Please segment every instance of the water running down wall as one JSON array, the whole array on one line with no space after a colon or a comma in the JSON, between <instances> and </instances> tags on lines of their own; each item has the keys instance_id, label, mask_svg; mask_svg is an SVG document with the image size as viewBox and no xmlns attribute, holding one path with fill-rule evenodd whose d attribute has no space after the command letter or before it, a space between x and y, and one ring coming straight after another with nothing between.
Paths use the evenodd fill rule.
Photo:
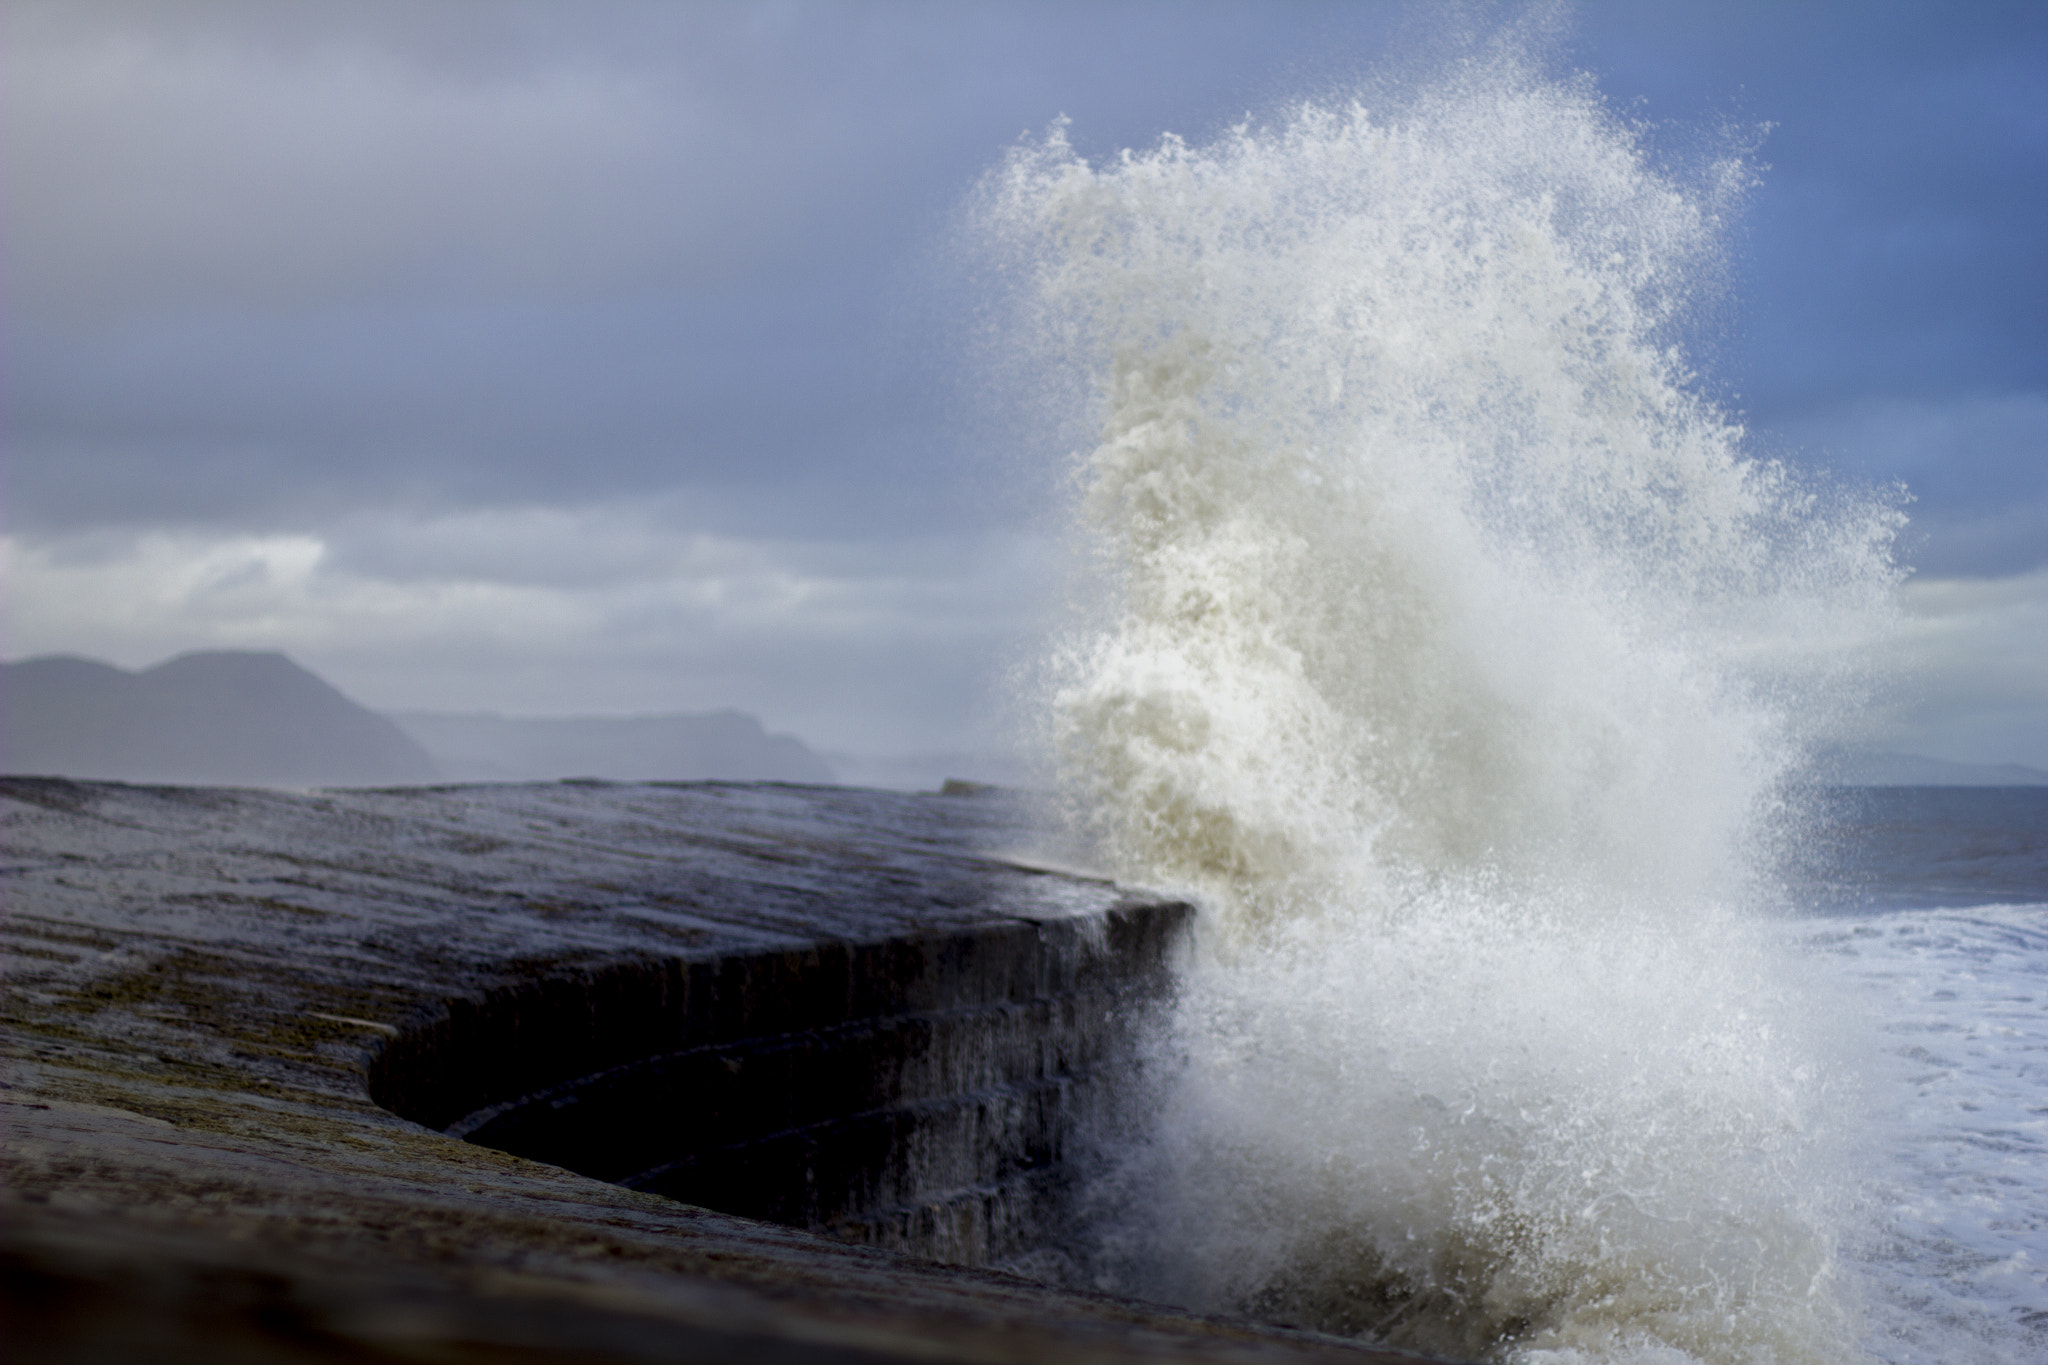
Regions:
<instances>
[{"instance_id":1,"label":"water running down wall","mask_svg":"<svg viewBox=\"0 0 2048 1365\"><path fill-rule=\"evenodd\" d=\"M1897 508L1755 456L1678 349L1751 171L1733 155L1678 176L1579 78L1552 78L1510 45L1350 102L1307 103L1198 147L1179 141L1090 163L1057 130L1017 151L982 187L978 231L1020 284L1022 363L1043 387L1053 440L1087 427L1072 469L1082 576L1100 583L1054 651L1046 708L1076 820L1117 875L1198 895L1204 951L1157 1046L1158 1115L1096 1189L1090 1273L1104 1287L1455 1354L1524 1360L1825 1361L1853 1356L1854 1295L1839 1249L1860 1214L1836 1157L1855 1110L1855 1065L1766 920L1774 841L1798 837L1785 777L1859 705L1865 682L1845 660L1889 626Z\"/></svg>"},{"instance_id":2,"label":"water running down wall","mask_svg":"<svg viewBox=\"0 0 2048 1365\"><path fill-rule=\"evenodd\" d=\"M857 944L825 938L801 948L697 958L646 959L551 975L449 1001L428 1020L397 1033L370 1064L368 1092L384 1108L455 1137L701 1207L818 1231L833 1238L959 1266L1023 1265L1057 1256L1076 1174L1073 1162L1134 1080L1133 1033L1183 952L1189 906L1140 900L1090 916L1036 923L1013 921Z\"/></svg>"}]
</instances>

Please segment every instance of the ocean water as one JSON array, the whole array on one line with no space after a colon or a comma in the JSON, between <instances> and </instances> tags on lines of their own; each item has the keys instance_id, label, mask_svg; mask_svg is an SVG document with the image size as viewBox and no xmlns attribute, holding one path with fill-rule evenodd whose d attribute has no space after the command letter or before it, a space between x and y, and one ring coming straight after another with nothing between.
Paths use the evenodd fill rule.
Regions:
<instances>
[{"instance_id":1,"label":"ocean water","mask_svg":"<svg viewBox=\"0 0 2048 1365\"><path fill-rule=\"evenodd\" d=\"M1740 150L1668 160L1582 78L1555 74L1508 38L1444 65L1285 110L1198 146L1177 139L1091 162L1058 129L1015 150L981 187L975 230L1010 298L1014 365L1065 465L1073 522L1073 611L1038 688L1072 835L1118 876L1195 895L1203 909L1197 957L1157 1028L1147 1088L1099 1156L1070 1273L1100 1287L1473 1359L1556 1362L1990 1361L2039 1357L2039 1124L2026 1095L2040 1025L2038 883L2007 859L1954 854L1953 827L2006 814L1936 813L1797 786L1809 755L1844 743L1884 682L1866 664L1895 627L1897 493L1844 486L1763 457L1693 369L1685 344L1717 297L1728 225L1755 177Z\"/></svg>"},{"instance_id":2,"label":"ocean water","mask_svg":"<svg viewBox=\"0 0 2048 1365\"><path fill-rule=\"evenodd\" d=\"M1889 1361L2015 1362L2048 1359L2048 788L1921 788L1852 789L1825 794L1824 815L1787 882L1799 908L1786 927L1816 974L1851 987L1874 1045L1867 1065L1871 1104L1857 1167L1867 1203L1847 1252L1861 1285L1864 1345L1873 1358Z\"/></svg>"}]
</instances>

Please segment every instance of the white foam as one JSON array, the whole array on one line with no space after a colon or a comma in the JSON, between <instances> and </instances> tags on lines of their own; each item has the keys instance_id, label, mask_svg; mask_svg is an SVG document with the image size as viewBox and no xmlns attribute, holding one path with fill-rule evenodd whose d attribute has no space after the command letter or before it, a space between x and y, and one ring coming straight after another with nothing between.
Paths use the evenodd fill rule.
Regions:
<instances>
[{"instance_id":1,"label":"white foam","mask_svg":"<svg viewBox=\"0 0 2048 1365\"><path fill-rule=\"evenodd\" d=\"M1880 1096L1858 1164L1868 1191L1871 1220L1852 1249L1867 1279L1866 1339L1876 1357L1904 1365L1989 1365L2048 1357L2048 905L2020 905L1893 913L1825 923L1806 935L1819 964L1865 991L1883 1048Z\"/></svg>"},{"instance_id":2,"label":"white foam","mask_svg":"<svg viewBox=\"0 0 2048 1365\"><path fill-rule=\"evenodd\" d=\"M1031 273L1035 361L1050 375L1091 375L1099 440L1077 459L1078 517L1098 592L1060 648L1050 712L1074 807L1108 864L1127 878L1194 890L1205 907L1204 952L1160 1046L1158 1115L1102 1190L1096 1273L1106 1284L1448 1352L1554 1360L1820 1361L1853 1351L1837 1246L1851 1196L1837 1176L1840 1118L1855 1089L1793 953L1737 907L1757 898L1757 835L1784 817L1775 784L1857 696L1839 645L1890 620L1892 507L1820 490L1745 450L1742 430L1702 397L1672 339L1747 172L1734 158L1684 183L1660 172L1583 81L1546 79L1505 48L1380 105L1308 104L1199 148L1176 141L1091 165L1055 133L1019 151L987 185L982 223Z\"/></svg>"}]
</instances>

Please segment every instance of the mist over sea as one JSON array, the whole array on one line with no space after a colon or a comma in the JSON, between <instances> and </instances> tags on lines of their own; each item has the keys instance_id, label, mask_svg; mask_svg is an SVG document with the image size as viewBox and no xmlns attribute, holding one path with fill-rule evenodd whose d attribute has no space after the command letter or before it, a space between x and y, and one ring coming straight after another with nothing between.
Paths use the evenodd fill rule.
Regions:
<instances>
[{"instance_id":1,"label":"mist over sea","mask_svg":"<svg viewBox=\"0 0 2048 1365\"><path fill-rule=\"evenodd\" d=\"M1098 1160L1087 1230L1060 1274L1100 1287L1468 1358L1557 1362L2003 1361L2040 1355L2048 1240L2038 1076L2044 956L2039 797L2001 793L1975 814L2036 849L2001 862L2003 882L1952 886L1953 812L1925 793L1861 808L1802 782L1812 756L1845 742L1882 684L1855 663L1895 627L1897 499L1761 457L1694 370L1684 343L1717 293L1725 238L1754 174L1741 149L1669 163L1581 77L1558 77L1508 39L1483 53L1291 108L1216 139L1084 160L1057 127L991 173L976 204L977 240L1015 289L1013 363L1070 460L1077 602L1039 689L1071 828L1119 877L1192 893L1203 907L1198 957L1156 1034L1149 1091ZM1917 854L1869 834L1887 821L1922 835Z\"/></svg>"}]
</instances>

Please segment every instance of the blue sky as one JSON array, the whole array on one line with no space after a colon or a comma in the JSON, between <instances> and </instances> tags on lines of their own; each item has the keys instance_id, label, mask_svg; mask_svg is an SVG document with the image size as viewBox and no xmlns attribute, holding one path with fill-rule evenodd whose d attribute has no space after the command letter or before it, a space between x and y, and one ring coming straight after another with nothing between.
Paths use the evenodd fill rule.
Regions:
<instances>
[{"instance_id":1,"label":"blue sky","mask_svg":"<svg viewBox=\"0 0 2048 1365\"><path fill-rule=\"evenodd\" d=\"M1046 619L1051 543L1010 433L973 400L973 285L947 269L950 224L964 194L1010 143L1065 114L1084 153L1214 133L1252 112L1343 88L1396 53L1425 60L1451 27L1445 7L1383 4L845 4L193 3L3 5L7 658L65 650L139 666L188 648L284 648L370 706L588 715L740 706L827 749L882 753L986 748L992 696ZM1907 629L1889 661L1903 681L1872 742L1943 757L2048 765L2048 213L2048 5L2018 4L1585 4L1560 16L1559 68L1585 70L1667 158L1750 139L1762 181L1732 244L1728 291L1695 341L1712 389L1751 423L1760 450L1913 490ZM1527 11L1476 5L1460 21L1481 28Z\"/></svg>"}]
</instances>

